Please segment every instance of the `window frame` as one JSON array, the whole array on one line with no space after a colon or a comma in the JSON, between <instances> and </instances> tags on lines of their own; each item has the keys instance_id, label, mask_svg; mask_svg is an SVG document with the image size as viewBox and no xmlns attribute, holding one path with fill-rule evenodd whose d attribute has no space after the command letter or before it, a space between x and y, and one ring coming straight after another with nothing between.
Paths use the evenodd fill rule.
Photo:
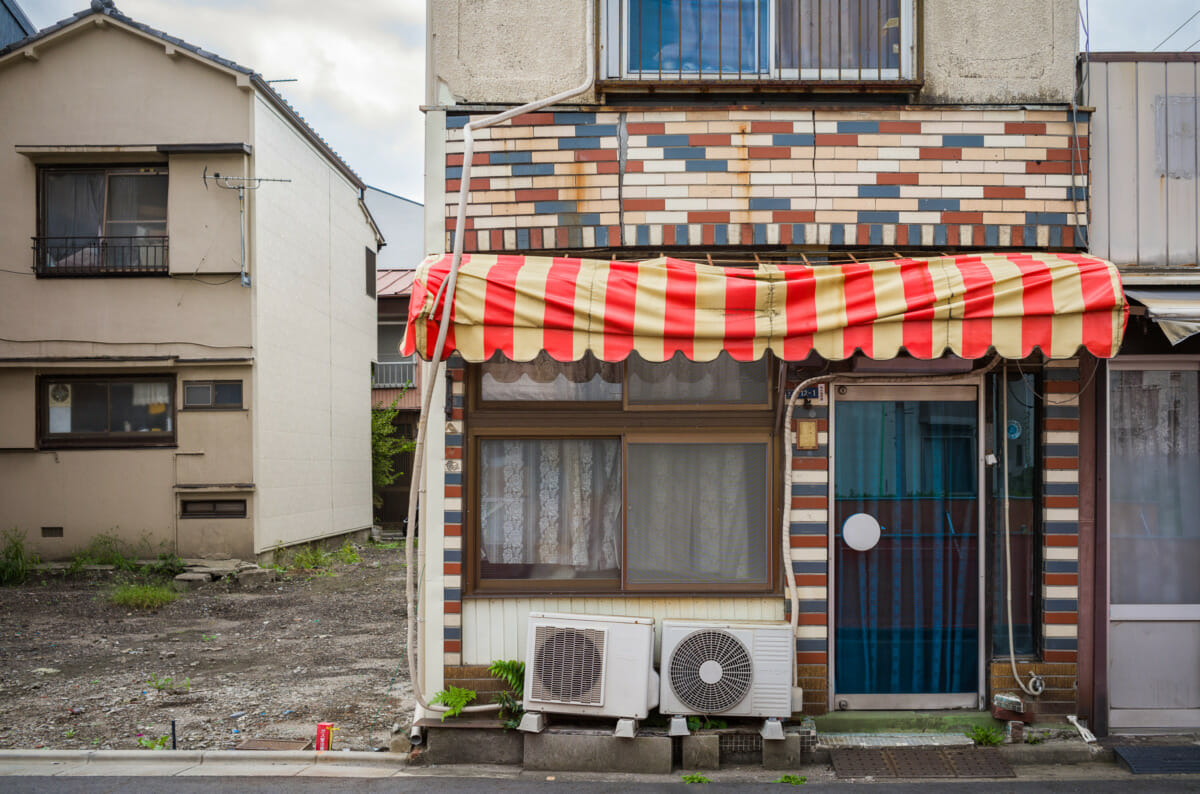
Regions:
<instances>
[{"instance_id":1,"label":"window frame","mask_svg":"<svg viewBox=\"0 0 1200 794\"><path fill-rule=\"evenodd\" d=\"M180 500L179 518L188 520L205 519L243 519L248 517L248 504L246 498L185 498ZM188 513L185 507L190 504L195 505L210 504L214 507L210 511ZM222 512L216 509L216 504L240 504L240 509L229 512Z\"/></svg>"},{"instance_id":2,"label":"window frame","mask_svg":"<svg viewBox=\"0 0 1200 794\"><path fill-rule=\"evenodd\" d=\"M127 163L91 163L37 165L36 200L36 233L34 249L34 270L37 277L114 277L169 276L170 180L169 165L163 162ZM56 268L46 266L43 254L47 240L56 239L47 235L48 210L47 203L47 181L49 177L62 174L102 174L104 178L104 198L101 210L100 233L94 236L96 249L101 258L106 247L105 241L112 239L136 239L139 235L116 235L110 233L110 224L133 223L137 220L113 219L110 215L111 180L115 176L163 176L166 180L167 196L161 235L143 235L144 240L161 242L161 262L132 268L105 264L103 259L94 264L65 267L60 271ZM76 235L65 239L92 239L94 235Z\"/></svg>"},{"instance_id":3,"label":"window frame","mask_svg":"<svg viewBox=\"0 0 1200 794\"><path fill-rule=\"evenodd\" d=\"M240 379L203 379L199 380L183 380L181 394L182 398L180 408L185 411L236 411L245 410L244 380ZM221 385L230 385L237 384L240 389L240 399L236 405L227 403L216 403L216 386ZM187 399L187 387L208 386L211 390L210 401L206 404L188 404Z\"/></svg>"},{"instance_id":4,"label":"window frame","mask_svg":"<svg viewBox=\"0 0 1200 794\"><path fill-rule=\"evenodd\" d=\"M778 28L780 0L760 0L768 5L768 63L765 70L758 66L751 71L725 71L641 70L630 69L629 62L631 0L603 0L600 6L600 22L597 34L601 81L614 81L628 85L648 82L661 83L731 83L741 88L748 84L811 83L829 83L849 85L893 85L897 83L919 83L918 58L921 35L917 28L920 17L915 0L899 0L900 25L899 68L843 67L785 68L780 65L782 40Z\"/></svg>"},{"instance_id":5,"label":"window frame","mask_svg":"<svg viewBox=\"0 0 1200 794\"><path fill-rule=\"evenodd\" d=\"M779 594L782 580L779 544L775 541L782 517L782 446L778 438L778 368L769 354L763 364L767 370L766 402L754 405L721 403L630 406L628 400L628 368L621 363L622 400L604 402L574 401L485 401L481 398L483 365L468 365L464 376L467 408L463 422L464 453L462 507L464 597L583 595L602 597L736 595L758 596ZM621 445L621 570L619 579L482 579L479 558L482 541L482 476L481 441L563 439L617 439ZM763 443L770 473L764 487L768 500L763 538L766 552L766 578L762 583L631 583L627 582L628 458L630 443Z\"/></svg>"},{"instance_id":6,"label":"window frame","mask_svg":"<svg viewBox=\"0 0 1200 794\"><path fill-rule=\"evenodd\" d=\"M149 373L112 375L102 374L40 374L36 380L37 436L39 449L113 449L172 448L177 446L177 434L178 396L175 374ZM140 431L116 431L69 433L49 433L49 401L47 397L47 388L54 383L76 384L81 383L105 383L110 389L113 384L126 383L165 383L172 398L168 409L170 430L154 432Z\"/></svg>"}]
</instances>

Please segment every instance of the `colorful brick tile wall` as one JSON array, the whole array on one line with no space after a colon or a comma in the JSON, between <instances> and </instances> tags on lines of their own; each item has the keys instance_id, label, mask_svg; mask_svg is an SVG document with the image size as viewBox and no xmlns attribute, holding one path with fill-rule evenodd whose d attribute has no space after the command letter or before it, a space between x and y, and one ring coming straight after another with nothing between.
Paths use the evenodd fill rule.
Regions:
<instances>
[{"instance_id":1,"label":"colorful brick tile wall","mask_svg":"<svg viewBox=\"0 0 1200 794\"><path fill-rule=\"evenodd\" d=\"M955 246L1069 248L1085 246L1089 117L1064 110L986 109L904 109L863 111L733 110L613 110L534 113L477 133L464 242L466 251L536 251L542 249L764 245L857 245L942 248ZM452 246L463 160L462 129L469 115L447 114L446 249Z\"/></svg>"},{"instance_id":2,"label":"colorful brick tile wall","mask_svg":"<svg viewBox=\"0 0 1200 794\"><path fill-rule=\"evenodd\" d=\"M444 666L453 667L462 665L462 591L463 535L462 506L464 474L463 467L464 367L460 359L453 358L446 364L450 376L451 392L447 398L451 405L451 416L445 426L444 516L443 563L443 598ZM438 417L430 417L431 422Z\"/></svg>"},{"instance_id":3,"label":"colorful brick tile wall","mask_svg":"<svg viewBox=\"0 0 1200 794\"><path fill-rule=\"evenodd\" d=\"M793 449L793 468L790 513L790 531L791 563L799 593L798 625L796 643L796 662L798 666L798 685L804 689L804 712L810 714L822 714L827 711L828 661L828 573L829 413L827 405L813 404L807 408L800 402L794 412L794 421L815 421L817 425L817 449ZM789 395L802 378L797 377L788 386ZM784 607L790 611L790 600Z\"/></svg>"}]
</instances>

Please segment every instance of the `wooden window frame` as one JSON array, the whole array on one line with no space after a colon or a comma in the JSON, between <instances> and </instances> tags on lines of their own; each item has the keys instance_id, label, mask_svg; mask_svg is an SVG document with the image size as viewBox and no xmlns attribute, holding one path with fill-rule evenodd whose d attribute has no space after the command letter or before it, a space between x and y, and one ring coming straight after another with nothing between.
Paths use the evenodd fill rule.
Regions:
<instances>
[{"instance_id":1,"label":"wooden window frame","mask_svg":"<svg viewBox=\"0 0 1200 794\"><path fill-rule=\"evenodd\" d=\"M462 518L464 555L463 573L464 597L583 595L606 597L658 596L773 595L781 592L782 577L780 544L776 541L784 507L779 495L782 484L782 447L777 430L778 374L770 355L765 364L768 374L766 402L756 405L721 403L641 406L628 404L628 369L621 364L622 400L605 402L571 401L482 401L482 365L469 365L465 373L467 409L464 415ZM600 439L618 439L621 444L621 573L619 579L483 580L479 565L482 531L480 520L481 474L480 442L487 440ZM627 456L629 443L703 443L712 442L765 444L769 462L767 525L763 528L766 547L766 580L761 583L672 583L632 584L626 582L627 511Z\"/></svg>"},{"instance_id":2,"label":"wooden window frame","mask_svg":"<svg viewBox=\"0 0 1200 794\"><path fill-rule=\"evenodd\" d=\"M178 402L176 390L176 377L172 374L148 373L143 375L135 374L108 375L96 374L69 374L39 375L36 382L37 424L38 448L43 449L106 449L169 448L177 446L177 424ZM171 400L168 410L171 430L151 432L141 431L112 431L50 434L49 429L49 402L47 398L47 387L53 383L77 384L75 383L104 383L109 386L119 383L165 383L168 387Z\"/></svg>"}]
</instances>

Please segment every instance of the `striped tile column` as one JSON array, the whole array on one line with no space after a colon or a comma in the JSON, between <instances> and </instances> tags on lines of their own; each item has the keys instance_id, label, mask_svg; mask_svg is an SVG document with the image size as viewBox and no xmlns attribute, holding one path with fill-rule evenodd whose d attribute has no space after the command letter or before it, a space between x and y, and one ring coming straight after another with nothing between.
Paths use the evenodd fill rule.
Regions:
<instances>
[{"instance_id":1,"label":"striped tile column","mask_svg":"<svg viewBox=\"0 0 1200 794\"><path fill-rule=\"evenodd\" d=\"M453 358L446 363L451 380L451 393L447 396L452 408L451 419L445 423L444 526L443 557L443 615L444 667L458 666L462 664L462 610L463 498L464 466L463 456L464 366L461 360ZM430 423L442 417L436 415L429 417Z\"/></svg>"}]
</instances>

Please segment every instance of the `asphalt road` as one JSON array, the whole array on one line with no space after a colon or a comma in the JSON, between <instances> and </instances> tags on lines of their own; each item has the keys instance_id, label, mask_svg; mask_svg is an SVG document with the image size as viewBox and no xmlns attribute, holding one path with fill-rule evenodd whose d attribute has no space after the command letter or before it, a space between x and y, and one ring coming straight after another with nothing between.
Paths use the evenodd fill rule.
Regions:
<instances>
[{"instance_id":1,"label":"asphalt road","mask_svg":"<svg viewBox=\"0 0 1200 794\"><path fill-rule=\"evenodd\" d=\"M313 777L193 777L100 777L12 777L0 779L0 788L7 792L59 794L158 794L168 790L173 794L207 793L214 791L259 794L288 794L292 792L328 792L354 794L425 792L440 794L548 792L555 789L592 794L644 793L678 791L682 783L589 782L440 777L415 777L368 779ZM1200 778L1193 776L1175 777L1148 776L1123 780L987 781L836 783L806 785L803 790L842 789L848 785L879 787L883 791L909 794L949 794L953 792L1052 792L1056 794L1120 794L1131 791L1160 792L1195 792L1200 789ZM761 783L717 783L701 790L727 792L760 792L780 787Z\"/></svg>"}]
</instances>

